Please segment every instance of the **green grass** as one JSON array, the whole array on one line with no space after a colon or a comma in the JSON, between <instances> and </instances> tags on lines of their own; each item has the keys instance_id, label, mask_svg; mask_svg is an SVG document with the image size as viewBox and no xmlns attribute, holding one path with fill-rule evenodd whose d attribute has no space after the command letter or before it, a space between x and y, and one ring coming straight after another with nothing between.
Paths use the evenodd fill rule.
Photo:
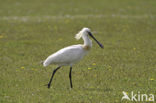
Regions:
<instances>
[{"instance_id":1,"label":"green grass","mask_svg":"<svg viewBox=\"0 0 156 103\"><path fill-rule=\"evenodd\" d=\"M146 93L149 94L151 93L156 95L156 28L156 4L155 0L93 0L95 1L87 0L32 0L6 0L4 1L0 0L0 103L77 103L121 103L122 91L130 92L134 91L136 94L139 90L142 94ZM56 73L51 88L49 89L44 85L48 83L53 69L56 68L56 65L52 65L45 68L39 63L51 54L64 47L75 44L83 43L83 40L77 41L74 38L75 34L84 27L88 27L93 31L96 38L104 45L104 49L99 48L97 44L93 41L93 47L89 54L73 67L72 78L73 76L73 90L70 89L69 78L69 67L64 67ZM126 99L123 103L127 103ZM91 64L96 63L96 66Z\"/></svg>"}]
</instances>

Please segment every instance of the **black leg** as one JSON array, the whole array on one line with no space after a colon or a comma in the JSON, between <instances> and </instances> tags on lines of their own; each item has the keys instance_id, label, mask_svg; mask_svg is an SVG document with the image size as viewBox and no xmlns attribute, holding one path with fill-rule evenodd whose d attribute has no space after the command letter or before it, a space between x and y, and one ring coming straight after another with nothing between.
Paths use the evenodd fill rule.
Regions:
<instances>
[{"instance_id":1,"label":"black leg","mask_svg":"<svg viewBox=\"0 0 156 103\"><path fill-rule=\"evenodd\" d=\"M70 83L71 89L73 87L72 84L72 78L71 74L72 70L72 67L70 67L69 77L70 79Z\"/></svg>"},{"instance_id":2,"label":"black leg","mask_svg":"<svg viewBox=\"0 0 156 103\"><path fill-rule=\"evenodd\" d=\"M60 66L56 68L53 72L50 80L48 84L48 88L50 88L53 77L56 72L61 66Z\"/></svg>"}]
</instances>

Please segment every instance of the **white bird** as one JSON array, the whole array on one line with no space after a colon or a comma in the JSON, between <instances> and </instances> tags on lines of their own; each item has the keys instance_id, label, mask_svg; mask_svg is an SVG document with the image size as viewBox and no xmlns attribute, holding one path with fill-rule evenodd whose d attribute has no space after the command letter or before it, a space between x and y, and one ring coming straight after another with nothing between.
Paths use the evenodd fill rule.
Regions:
<instances>
[{"instance_id":1,"label":"white bird","mask_svg":"<svg viewBox=\"0 0 156 103\"><path fill-rule=\"evenodd\" d=\"M103 47L103 45L95 39L95 38L92 34L89 28L83 28L78 34L77 33L75 37L78 41L82 36L83 41L84 39L84 44L81 44L69 46L62 49L51 55L43 62L43 66L45 66L45 67L51 64L57 64L58 66L53 72L50 80L48 84L48 88L50 88L53 77L56 71L63 66L70 66L69 79L70 77L70 85L72 89L72 81L71 77L72 67L75 63L82 59L84 55L85 56L88 53L92 46L92 42L89 38L89 36L93 38L99 45L102 49Z\"/></svg>"}]
</instances>

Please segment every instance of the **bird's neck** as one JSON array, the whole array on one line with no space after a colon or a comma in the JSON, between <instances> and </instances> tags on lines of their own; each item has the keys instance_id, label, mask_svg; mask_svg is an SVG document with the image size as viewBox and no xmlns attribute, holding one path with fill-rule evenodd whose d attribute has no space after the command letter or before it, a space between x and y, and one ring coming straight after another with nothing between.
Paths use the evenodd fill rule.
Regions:
<instances>
[{"instance_id":1,"label":"bird's neck","mask_svg":"<svg viewBox=\"0 0 156 103\"><path fill-rule=\"evenodd\" d=\"M84 42L83 47L85 50L90 50L92 46L92 41L87 37L89 36L84 36L83 38Z\"/></svg>"}]
</instances>

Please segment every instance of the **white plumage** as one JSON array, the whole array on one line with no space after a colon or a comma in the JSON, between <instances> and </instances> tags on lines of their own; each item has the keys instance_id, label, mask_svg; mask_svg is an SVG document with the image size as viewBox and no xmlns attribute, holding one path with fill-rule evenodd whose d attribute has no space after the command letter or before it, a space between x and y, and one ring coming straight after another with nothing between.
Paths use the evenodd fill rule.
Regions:
<instances>
[{"instance_id":1,"label":"white plumage","mask_svg":"<svg viewBox=\"0 0 156 103\"><path fill-rule=\"evenodd\" d=\"M83 28L79 33L75 35L75 37L78 41L82 36L83 41L84 39L84 44L81 44L69 46L62 49L51 55L43 62L43 66L47 66L51 64L57 64L58 66L53 72L52 76L48 84L48 87L49 89L54 75L57 70L62 66L68 66L66 65L70 66L70 72L69 74L71 87L72 89L71 73L72 68L73 64L74 64L83 58L83 56L85 56L91 48L92 46L92 42L89 38L89 36L91 37L98 43L101 48L103 48L103 45L97 41L93 35L92 34L89 28Z\"/></svg>"},{"instance_id":2,"label":"white plumage","mask_svg":"<svg viewBox=\"0 0 156 103\"><path fill-rule=\"evenodd\" d=\"M83 45L81 44L69 46L62 49L51 55L45 60L43 64L44 66L48 66L50 64L56 64L60 66L68 65L72 66L73 64L81 59L82 59L82 58L89 50L92 46L92 43L88 36L88 32L90 32L90 29L86 28L84 28L77 34L76 34L75 38L78 40L82 37L84 41L84 44Z\"/></svg>"},{"instance_id":3,"label":"white plumage","mask_svg":"<svg viewBox=\"0 0 156 103\"><path fill-rule=\"evenodd\" d=\"M79 61L88 51L87 51L83 49L83 45L79 44L80 45L74 45L64 48L49 56L45 61L43 65L46 66L48 66L50 64L58 64L59 66L68 65L72 66L75 62Z\"/></svg>"}]
</instances>

